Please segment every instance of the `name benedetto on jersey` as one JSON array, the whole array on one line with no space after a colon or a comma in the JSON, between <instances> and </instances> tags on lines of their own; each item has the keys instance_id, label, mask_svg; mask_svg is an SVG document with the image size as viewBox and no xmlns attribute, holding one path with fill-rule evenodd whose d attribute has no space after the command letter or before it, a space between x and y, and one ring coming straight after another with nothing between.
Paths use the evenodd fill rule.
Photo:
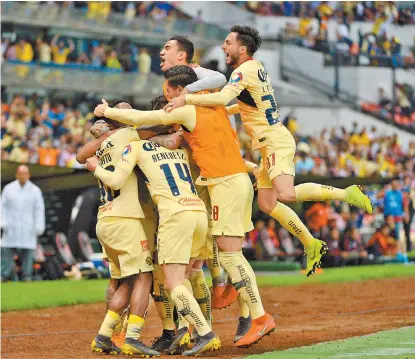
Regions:
<instances>
[{"instance_id":1,"label":"name benedetto on jersey","mask_svg":"<svg viewBox=\"0 0 415 359\"><path fill-rule=\"evenodd\" d=\"M136 174L132 172L123 186L118 190L114 190L105 185L98 178L101 200L101 204L98 211L98 219L110 216L114 217L141 218L145 217L139 201L138 179ZM116 165L122 156L124 148L131 142L140 140L136 130L131 127L126 127L118 130L107 138L101 145L100 149L96 153L100 166L110 171L114 171Z\"/></svg>"},{"instance_id":2,"label":"name benedetto on jersey","mask_svg":"<svg viewBox=\"0 0 415 359\"><path fill-rule=\"evenodd\" d=\"M206 212L206 208L203 202L198 196L191 176L188 151L184 149L170 150L149 141L143 140L131 142L124 150L120 161L117 165L117 167L129 173L137 164L143 174L152 198L158 209L160 215L172 215L179 212L190 210Z\"/></svg>"}]
</instances>

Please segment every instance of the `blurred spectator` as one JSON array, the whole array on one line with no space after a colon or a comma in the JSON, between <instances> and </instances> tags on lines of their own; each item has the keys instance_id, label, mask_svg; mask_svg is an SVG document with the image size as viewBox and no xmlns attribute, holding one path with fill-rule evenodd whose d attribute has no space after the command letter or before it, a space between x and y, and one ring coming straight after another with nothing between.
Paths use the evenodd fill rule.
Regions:
<instances>
[{"instance_id":1,"label":"blurred spectator","mask_svg":"<svg viewBox=\"0 0 415 359\"><path fill-rule=\"evenodd\" d=\"M385 217L391 216L393 218L395 225L394 232L393 236L397 239L401 238L400 237L400 233L402 229L402 225L404 210L403 196L403 192L401 188L399 180L396 179L392 181L392 185L390 190L386 190L384 196L384 213Z\"/></svg>"},{"instance_id":2,"label":"blurred spectator","mask_svg":"<svg viewBox=\"0 0 415 359\"><path fill-rule=\"evenodd\" d=\"M128 2L128 3L125 10L124 17L124 24L125 26L129 26L135 18L137 9L136 7L136 3L134 2Z\"/></svg>"},{"instance_id":3,"label":"blurred spectator","mask_svg":"<svg viewBox=\"0 0 415 359\"><path fill-rule=\"evenodd\" d=\"M1 55L3 60L6 56L6 52L10 44L10 40L8 39L1 38Z\"/></svg>"},{"instance_id":4,"label":"blurred spectator","mask_svg":"<svg viewBox=\"0 0 415 359\"><path fill-rule=\"evenodd\" d=\"M106 56L105 55L105 49L102 43L102 42L97 41L95 39L92 43L91 63L91 65L96 67L100 67L104 64Z\"/></svg>"},{"instance_id":5,"label":"blurred spectator","mask_svg":"<svg viewBox=\"0 0 415 359\"><path fill-rule=\"evenodd\" d=\"M139 59L138 57L139 69L139 73L146 76L150 73L151 69L151 57L149 54L147 49L143 48L140 50Z\"/></svg>"},{"instance_id":6,"label":"blurred spectator","mask_svg":"<svg viewBox=\"0 0 415 359\"><path fill-rule=\"evenodd\" d=\"M21 163L28 163L29 161L29 154L27 145L25 142L21 142L18 146L14 147L10 154L8 158L9 161Z\"/></svg>"},{"instance_id":7,"label":"blurred spectator","mask_svg":"<svg viewBox=\"0 0 415 359\"><path fill-rule=\"evenodd\" d=\"M50 63L52 58L51 55L52 48L41 38L37 38L36 41L37 50L38 54L38 58L41 64L42 63Z\"/></svg>"},{"instance_id":8,"label":"blurred spectator","mask_svg":"<svg viewBox=\"0 0 415 359\"><path fill-rule=\"evenodd\" d=\"M361 236L358 229L354 227L350 227L346 229L344 238L342 240L340 246L341 251L341 255L343 259L347 265L351 265L364 264L368 254L364 247L362 241Z\"/></svg>"},{"instance_id":9,"label":"blurred spectator","mask_svg":"<svg viewBox=\"0 0 415 359\"><path fill-rule=\"evenodd\" d=\"M1 278L2 282L12 279L14 268L14 255L18 255L22 265L22 280L27 282L32 280L34 254L37 244L37 236L42 235L45 229L45 220L44 201L40 189L30 181L30 173L27 165L20 165L17 169L16 176L16 180L6 185L2 193L2 218L1 225L3 230L3 234L1 244Z\"/></svg>"},{"instance_id":10,"label":"blurred spectator","mask_svg":"<svg viewBox=\"0 0 415 359\"><path fill-rule=\"evenodd\" d=\"M345 21L341 18L338 18L337 33L337 38L338 42L342 42L346 43L350 48L353 43L353 41L350 37L349 33L349 29L344 22Z\"/></svg>"},{"instance_id":11,"label":"blurred spectator","mask_svg":"<svg viewBox=\"0 0 415 359\"><path fill-rule=\"evenodd\" d=\"M329 232L325 239L327 245L329 250L328 254L323 258L323 262L325 267L337 267L342 265L343 259L341 255L340 242L340 232L338 228L332 228Z\"/></svg>"},{"instance_id":12,"label":"blurred spectator","mask_svg":"<svg viewBox=\"0 0 415 359\"><path fill-rule=\"evenodd\" d=\"M315 202L305 213L305 217L307 225L311 232L314 237L318 238L322 238L325 231L327 231L327 228L329 216L329 202Z\"/></svg>"},{"instance_id":13,"label":"blurred spectator","mask_svg":"<svg viewBox=\"0 0 415 359\"><path fill-rule=\"evenodd\" d=\"M311 157L309 155L310 151L310 147L307 143L303 142L300 142L297 147L298 156L295 162L295 165L296 173L301 174L306 174L311 173L315 165L315 163Z\"/></svg>"},{"instance_id":14,"label":"blurred spectator","mask_svg":"<svg viewBox=\"0 0 415 359\"><path fill-rule=\"evenodd\" d=\"M22 62L30 62L32 61L34 57L34 53L32 45L24 39L21 39L16 47L16 59Z\"/></svg>"},{"instance_id":15,"label":"blurred spectator","mask_svg":"<svg viewBox=\"0 0 415 359\"><path fill-rule=\"evenodd\" d=\"M40 165L49 166L57 166L59 152L60 152L58 148L53 148L50 140L48 141L44 141L42 144L42 148L41 146L38 150L39 159L39 163Z\"/></svg>"},{"instance_id":16,"label":"blurred spectator","mask_svg":"<svg viewBox=\"0 0 415 359\"><path fill-rule=\"evenodd\" d=\"M65 64L67 61L68 56L75 48L74 42L70 39L68 39L69 46L67 47L66 48L64 40L60 39L60 35L55 35L53 39L52 40L51 45L53 57L53 62L57 64Z\"/></svg>"},{"instance_id":17,"label":"blurred spectator","mask_svg":"<svg viewBox=\"0 0 415 359\"><path fill-rule=\"evenodd\" d=\"M368 253L372 254L376 257L381 256L385 256L390 255L395 256L397 253L397 246L396 242L393 237L390 236L390 227L385 222L381 227L370 239L366 246Z\"/></svg>"},{"instance_id":18,"label":"blurred spectator","mask_svg":"<svg viewBox=\"0 0 415 359\"><path fill-rule=\"evenodd\" d=\"M117 55L116 51L111 51L109 55L106 60L106 62L107 68L116 69L122 69L122 67L117 57Z\"/></svg>"}]
</instances>

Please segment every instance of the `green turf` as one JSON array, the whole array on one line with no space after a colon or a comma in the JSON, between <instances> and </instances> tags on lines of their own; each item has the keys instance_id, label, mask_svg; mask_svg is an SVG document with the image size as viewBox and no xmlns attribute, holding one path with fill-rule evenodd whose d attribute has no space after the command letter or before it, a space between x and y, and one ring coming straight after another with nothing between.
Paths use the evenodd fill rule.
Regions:
<instances>
[{"instance_id":1,"label":"green turf","mask_svg":"<svg viewBox=\"0 0 415 359\"><path fill-rule=\"evenodd\" d=\"M54 307L77 304L103 302L105 289L109 280L82 280L80 281L46 281L27 283L6 283L1 285L2 305L1 312L26 309ZM324 274L319 274L306 279L304 274L297 273L293 274L283 274L275 273L275 275L258 276L257 279L259 286L266 287L301 284L308 283L331 283L356 281L383 278L415 276L415 267L398 264L389 265L350 267L324 270Z\"/></svg>"},{"instance_id":2,"label":"green turf","mask_svg":"<svg viewBox=\"0 0 415 359\"><path fill-rule=\"evenodd\" d=\"M258 284L262 287L271 287L275 286L317 283L337 283L358 281L382 278L388 278L408 276L415 276L415 266L411 265L393 264L386 265L359 266L327 269L321 274L314 275L308 278L301 274L291 275L262 276L257 277Z\"/></svg>"},{"instance_id":3,"label":"green turf","mask_svg":"<svg viewBox=\"0 0 415 359\"><path fill-rule=\"evenodd\" d=\"M360 359L411 359L415 358L415 327L408 327L395 330L380 332L374 334L338 341L317 344L310 346L289 349L284 351L264 353L245 357L245 359L327 359L345 359L349 358Z\"/></svg>"}]
</instances>

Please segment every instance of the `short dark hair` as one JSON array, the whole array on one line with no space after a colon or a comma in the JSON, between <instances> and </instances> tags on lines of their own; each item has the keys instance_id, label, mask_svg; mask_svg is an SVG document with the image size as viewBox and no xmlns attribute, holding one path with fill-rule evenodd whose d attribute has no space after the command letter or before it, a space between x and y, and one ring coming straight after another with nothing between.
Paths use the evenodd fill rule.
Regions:
<instances>
[{"instance_id":1,"label":"short dark hair","mask_svg":"<svg viewBox=\"0 0 415 359\"><path fill-rule=\"evenodd\" d=\"M167 105L169 101L162 95L156 97L151 100L147 107L149 111L154 110L158 110L162 109L165 105ZM173 125L163 125L159 125L149 126L145 126L145 129L153 131L156 135L164 134L168 133L171 128L173 128Z\"/></svg>"},{"instance_id":2,"label":"short dark hair","mask_svg":"<svg viewBox=\"0 0 415 359\"><path fill-rule=\"evenodd\" d=\"M164 73L165 79L168 79L174 77L178 75L192 75L194 74L194 70L190 67L186 65L176 65L168 70Z\"/></svg>"},{"instance_id":3,"label":"short dark hair","mask_svg":"<svg viewBox=\"0 0 415 359\"><path fill-rule=\"evenodd\" d=\"M175 40L178 44L180 51L182 51L186 52L186 61L190 63L192 61L194 54L194 46L193 44L187 37L183 36L174 36L169 39L169 41Z\"/></svg>"},{"instance_id":4,"label":"short dark hair","mask_svg":"<svg viewBox=\"0 0 415 359\"><path fill-rule=\"evenodd\" d=\"M248 55L252 56L259 48L261 46L262 40L259 34L258 30L252 27L243 25L235 25L231 27L231 32L237 33L237 39L242 45L247 47L247 51Z\"/></svg>"},{"instance_id":5,"label":"short dark hair","mask_svg":"<svg viewBox=\"0 0 415 359\"><path fill-rule=\"evenodd\" d=\"M152 99L148 105L147 108L149 111L154 110L158 110L163 109L165 105L167 105L169 101L162 95L161 95Z\"/></svg>"},{"instance_id":6,"label":"short dark hair","mask_svg":"<svg viewBox=\"0 0 415 359\"><path fill-rule=\"evenodd\" d=\"M193 83L198 79L196 74L195 73L192 75L188 74L180 75L175 76L167 80L169 85L173 87L177 87L180 86L185 87Z\"/></svg>"},{"instance_id":7,"label":"short dark hair","mask_svg":"<svg viewBox=\"0 0 415 359\"><path fill-rule=\"evenodd\" d=\"M129 104L128 101L122 100L115 100L117 101L110 102L108 105L109 107L114 108L119 104L121 103L125 103Z\"/></svg>"}]
</instances>

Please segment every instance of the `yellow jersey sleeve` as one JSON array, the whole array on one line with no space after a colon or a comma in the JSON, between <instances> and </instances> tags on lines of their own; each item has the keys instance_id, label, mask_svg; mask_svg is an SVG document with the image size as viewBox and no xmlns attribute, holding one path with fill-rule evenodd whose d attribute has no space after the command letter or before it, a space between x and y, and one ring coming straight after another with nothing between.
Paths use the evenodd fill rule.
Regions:
<instances>
[{"instance_id":1,"label":"yellow jersey sleeve","mask_svg":"<svg viewBox=\"0 0 415 359\"><path fill-rule=\"evenodd\" d=\"M149 125L154 125L163 124L165 125L177 123L182 125L191 130L195 127L196 119L196 109L192 106L184 106L168 113L163 110L149 111L140 111L132 109L117 109L108 107L105 111L105 117L133 126L138 127Z\"/></svg>"},{"instance_id":2,"label":"yellow jersey sleeve","mask_svg":"<svg viewBox=\"0 0 415 359\"><path fill-rule=\"evenodd\" d=\"M116 165L114 171L107 170L100 166L97 167L94 173L95 177L101 180L104 184L112 189L117 190L121 189L126 183L135 166L136 162L137 154L137 150L134 142L132 143L127 145L124 149L121 158Z\"/></svg>"}]
</instances>

